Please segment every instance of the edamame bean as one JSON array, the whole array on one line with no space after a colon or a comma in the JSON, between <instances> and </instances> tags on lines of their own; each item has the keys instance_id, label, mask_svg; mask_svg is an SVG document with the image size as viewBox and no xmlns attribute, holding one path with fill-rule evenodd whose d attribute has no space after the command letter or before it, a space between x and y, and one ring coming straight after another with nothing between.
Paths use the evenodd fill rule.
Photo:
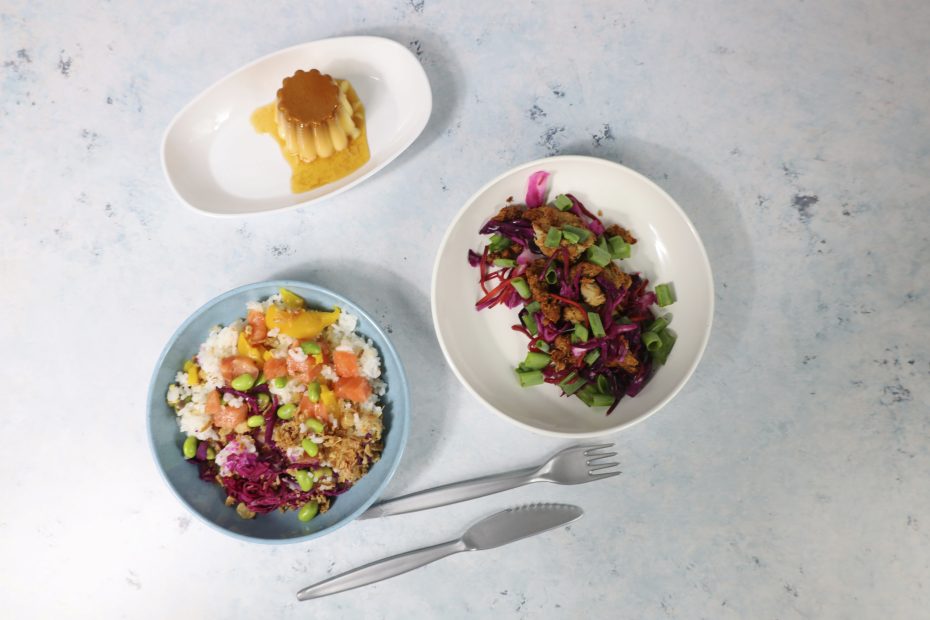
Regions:
<instances>
[{"instance_id":1,"label":"edamame bean","mask_svg":"<svg viewBox=\"0 0 930 620\"><path fill-rule=\"evenodd\" d=\"M298 483L302 491L307 492L312 488L313 484L313 480L311 476L307 471L308 470L299 469L294 472L294 478Z\"/></svg>"},{"instance_id":2,"label":"edamame bean","mask_svg":"<svg viewBox=\"0 0 930 620\"><path fill-rule=\"evenodd\" d=\"M215 460L216 454L215 450L211 447L207 448L206 456L207 460Z\"/></svg>"},{"instance_id":3,"label":"edamame bean","mask_svg":"<svg viewBox=\"0 0 930 620\"><path fill-rule=\"evenodd\" d=\"M307 454L311 457L317 456L319 449L318 445L308 438L305 438L301 444Z\"/></svg>"},{"instance_id":4,"label":"edamame bean","mask_svg":"<svg viewBox=\"0 0 930 620\"><path fill-rule=\"evenodd\" d=\"M258 386L263 384L267 382L267 378L265 376L263 372L260 372L257 379L256 378L255 386Z\"/></svg>"},{"instance_id":5,"label":"edamame bean","mask_svg":"<svg viewBox=\"0 0 930 620\"><path fill-rule=\"evenodd\" d=\"M255 382L255 377L249 374L242 374L231 380L231 386L238 391L247 391L252 388Z\"/></svg>"},{"instance_id":6,"label":"edamame bean","mask_svg":"<svg viewBox=\"0 0 930 620\"><path fill-rule=\"evenodd\" d=\"M333 475L332 469L328 467L323 467L318 469L314 470L313 474L313 478L314 482L316 482L323 478L330 477Z\"/></svg>"},{"instance_id":7,"label":"edamame bean","mask_svg":"<svg viewBox=\"0 0 930 620\"><path fill-rule=\"evenodd\" d=\"M324 426L322 422L315 418L310 417L305 422L306 426L313 430L316 434L322 434L324 431Z\"/></svg>"},{"instance_id":8,"label":"edamame bean","mask_svg":"<svg viewBox=\"0 0 930 620\"><path fill-rule=\"evenodd\" d=\"M271 385L277 389L281 389L285 387L287 383L287 378L284 376L279 376L271 380Z\"/></svg>"},{"instance_id":9,"label":"edamame bean","mask_svg":"<svg viewBox=\"0 0 930 620\"><path fill-rule=\"evenodd\" d=\"M320 398L320 384L315 381L308 384L306 393L309 400L313 403L319 402Z\"/></svg>"},{"instance_id":10,"label":"edamame bean","mask_svg":"<svg viewBox=\"0 0 930 620\"><path fill-rule=\"evenodd\" d=\"M183 447L183 454L186 459L191 459L195 457L197 450L198 445L198 441L196 437L192 436L188 436L184 442Z\"/></svg>"},{"instance_id":11,"label":"edamame bean","mask_svg":"<svg viewBox=\"0 0 930 620\"><path fill-rule=\"evenodd\" d=\"M308 355L315 355L321 353L321 348L318 343L312 342L305 342L301 343L300 347L303 352Z\"/></svg>"},{"instance_id":12,"label":"edamame bean","mask_svg":"<svg viewBox=\"0 0 930 620\"><path fill-rule=\"evenodd\" d=\"M298 406L292 403L281 406L277 410L277 416L284 420L288 420L294 417Z\"/></svg>"},{"instance_id":13,"label":"edamame bean","mask_svg":"<svg viewBox=\"0 0 930 620\"><path fill-rule=\"evenodd\" d=\"M252 428L257 428L261 426L264 422L263 416L259 415L252 415L247 420L247 425Z\"/></svg>"},{"instance_id":14,"label":"edamame bean","mask_svg":"<svg viewBox=\"0 0 930 620\"><path fill-rule=\"evenodd\" d=\"M259 393L257 397L258 404L260 409L264 410L270 402L270 398L268 394L264 393Z\"/></svg>"},{"instance_id":15,"label":"edamame bean","mask_svg":"<svg viewBox=\"0 0 930 620\"><path fill-rule=\"evenodd\" d=\"M317 501L311 501L301 507L298 513L298 519L303 522L311 521L318 513L319 505Z\"/></svg>"}]
</instances>

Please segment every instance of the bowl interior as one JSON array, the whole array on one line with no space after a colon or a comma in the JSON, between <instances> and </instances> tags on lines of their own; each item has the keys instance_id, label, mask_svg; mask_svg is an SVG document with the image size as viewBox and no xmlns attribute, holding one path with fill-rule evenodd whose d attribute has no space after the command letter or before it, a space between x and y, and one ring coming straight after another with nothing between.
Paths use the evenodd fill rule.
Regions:
<instances>
[{"instance_id":1,"label":"bowl interior","mask_svg":"<svg viewBox=\"0 0 930 620\"><path fill-rule=\"evenodd\" d=\"M699 236L683 211L663 190L638 173L613 162L589 157L565 156L535 161L517 167L492 181L467 202L447 232L434 267L432 300L434 324L445 356L462 383L492 409L516 423L545 434L578 437L604 434L621 429L659 409L684 385L698 363L709 336L713 314L713 284L709 262ZM616 223L628 228L638 239L631 258L621 262L626 271L639 271L654 284L672 281L678 301L666 309L673 315L671 328L679 337L667 362L636 398L625 397L610 416L604 416L604 409L589 409L578 398L560 398L558 387L547 385L524 389L519 386L513 370L526 354L526 337L510 329L518 321L516 311L502 306L479 312L473 306L481 296L477 270L467 265L467 250L481 251L485 240L478 232L482 225L504 205L508 196L522 204L529 175L538 169L551 172L549 196L571 192L607 224Z\"/></svg>"},{"instance_id":2,"label":"bowl interior","mask_svg":"<svg viewBox=\"0 0 930 620\"><path fill-rule=\"evenodd\" d=\"M219 296L198 310L178 329L165 348L154 372L148 398L148 431L155 461L170 487L182 502L207 523L235 536L261 542L294 542L318 537L351 521L376 500L392 476L400 460L408 434L409 400L406 378L398 356L384 333L363 310L345 298L318 286L294 281L272 281L244 286ZM304 297L311 307L328 309L336 305L358 317L357 332L372 341L382 357L383 378L388 387L384 399L384 450L381 458L359 482L333 502L329 511L306 523L300 522L293 511L269 513L250 520L241 519L233 509L224 505L225 493L220 486L199 480L197 468L184 460L181 449L184 438L178 428L175 413L165 400L166 391L184 362L196 353L212 327L218 324L225 325L245 315L245 302L264 299L283 286Z\"/></svg>"}]
</instances>

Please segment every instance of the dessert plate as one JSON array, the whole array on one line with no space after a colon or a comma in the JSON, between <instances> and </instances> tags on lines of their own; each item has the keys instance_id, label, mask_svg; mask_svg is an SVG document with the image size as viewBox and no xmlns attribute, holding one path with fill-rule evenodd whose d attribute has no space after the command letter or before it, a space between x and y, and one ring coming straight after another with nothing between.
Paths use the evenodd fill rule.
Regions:
<instances>
[{"instance_id":1,"label":"dessert plate","mask_svg":"<svg viewBox=\"0 0 930 620\"><path fill-rule=\"evenodd\" d=\"M428 79L417 58L398 42L379 37L357 36L318 40L278 51L240 68L205 90L178 113L165 132L161 147L162 164L169 184L183 203L200 212L216 216L232 216L274 211L305 205L346 190L374 174L402 153L421 133L431 113L432 97ZM252 112L273 101L282 80L300 69L314 69L351 82L365 108L370 160L348 176L305 193L293 194L290 188L291 170L272 137L256 132L251 123Z\"/></svg>"}]
</instances>

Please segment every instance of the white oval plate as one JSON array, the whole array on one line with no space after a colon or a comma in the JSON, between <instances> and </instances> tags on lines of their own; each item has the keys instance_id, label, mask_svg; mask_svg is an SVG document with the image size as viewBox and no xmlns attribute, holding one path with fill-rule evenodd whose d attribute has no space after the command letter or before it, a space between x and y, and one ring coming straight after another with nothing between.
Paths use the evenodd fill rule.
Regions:
<instances>
[{"instance_id":1,"label":"white oval plate","mask_svg":"<svg viewBox=\"0 0 930 620\"><path fill-rule=\"evenodd\" d=\"M478 191L463 207L444 236L435 264L432 283L432 311L434 324L442 350L458 379L479 399L507 420L547 436L590 437L618 431L658 410L678 392L692 374L702 355L711 331L714 304L713 279L706 252L693 225L673 199L649 179L621 165L601 159L578 156L561 156L529 162L502 174ZM602 212L605 224L617 223L629 229L638 239L631 258L622 262L626 271L640 271L652 283L673 282L678 301L666 309L673 314L672 327L678 338L666 364L660 367L645 388L635 398L625 397L610 416L604 416L605 408L589 408L577 398L562 398L556 385L521 388L513 370L526 354L526 337L510 329L518 321L516 311L500 306L479 312L473 307L481 295L477 270L467 264L467 251L481 251L487 239L478 232L482 225L502 207L509 195L522 204L530 174L539 169L550 173L548 197L571 191L591 212Z\"/></svg>"},{"instance_id":2,"label":"white oval plate","mask_svg":"<svg viewBox=\"0 0 930 620\"><path fill-rule=\"evenodd\" d=\"M231 216L265 212L300 206L346 190L374 174L403 152L421 133L431 113L432 97L428 79L417 58L398 42L379 37L357 36L321 40L303 44L270 54L235 71L204 91L179 112L167 128L162 144L162 164L170 186L184 203L201 212L217 216ZM298 70L311 68L351 81L365 108L371 160L348 176L305 193L293 194L290 189L291 170L274 139L253 129L250 118L255 109L271 102L283 79Z\"/></svg>"}]
</instances>

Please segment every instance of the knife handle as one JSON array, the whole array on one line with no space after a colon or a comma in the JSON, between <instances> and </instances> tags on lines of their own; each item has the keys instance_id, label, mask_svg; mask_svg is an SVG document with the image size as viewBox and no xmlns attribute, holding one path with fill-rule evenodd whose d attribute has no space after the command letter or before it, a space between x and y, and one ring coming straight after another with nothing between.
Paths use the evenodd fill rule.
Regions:
<instances>
[{"instance_id":1,"label":"knife handle","mask_svg":"<svg viewBox=\"0 0 930 620\"><path fill-rule=\"evenodd\" d=\"M520 470L488 476L450 484L383 501L371 507L358 518L366 519L413 512L460 502L508 490L542 480L537 476L538 468L528 468Z\"/></svg>"},{"instance_id":2,"label":"knife handle","mask_svg":"<svg viewBox=\"0 0 930 620\"><path fill-rule=\"evenodd\" d=\"M469 550L466 544L460 539L385 558L368 564L302 589L297 594L298 600L304 601L322 597L370 584L402 574L456 553Z\"/></svg>"}]
</instances>

